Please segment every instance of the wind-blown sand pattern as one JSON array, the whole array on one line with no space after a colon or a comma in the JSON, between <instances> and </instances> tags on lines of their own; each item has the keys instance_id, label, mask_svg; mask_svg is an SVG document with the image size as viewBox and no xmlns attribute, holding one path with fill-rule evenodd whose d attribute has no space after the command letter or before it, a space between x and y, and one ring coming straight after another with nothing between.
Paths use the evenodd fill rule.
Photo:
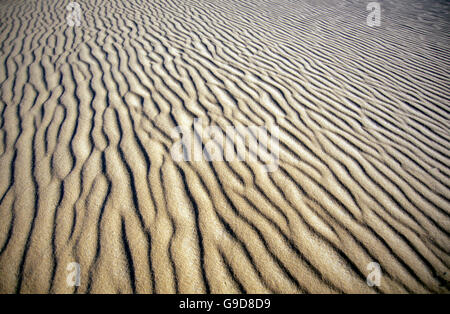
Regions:
<instances>
[{"instance_id":1,"label":"wind-blown sand pattern","mask_svg":"<svg viewBox=\"0 0 450 314\"><path fill-rule=\"evenodd\" d=\"M79 28L67 25L67 1L3 0L0 6L0 292L7 293L327 293L448 293L450 276L450 171L449 4L444 1L382 1L381 27L366 26L366 1L213 0L78 1L84 14ZM169 152L175 140L170 131L179 124L191 128L196 117L208 126L264 126L275 123L280 129L280 157L278 170L264 173L261 162L174 161ZM366 282L370 262L379 262L382 272L381 286L370 287ZM68 263L79 262L81 269L80 287L67 285Z\"/></svg>"}]
</instances>

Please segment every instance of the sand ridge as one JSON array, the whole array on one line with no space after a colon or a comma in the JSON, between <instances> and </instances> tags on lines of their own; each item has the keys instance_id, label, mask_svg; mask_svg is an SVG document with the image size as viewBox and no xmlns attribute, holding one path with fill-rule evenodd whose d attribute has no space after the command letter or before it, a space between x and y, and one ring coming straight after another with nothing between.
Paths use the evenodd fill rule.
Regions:
<instances>
[{"instance_id":1,"label":"sand ridge","mask_svg":"<svg viewBox=\"0 0 450 314\"><path fill-rule=\"evenodd\" d=\"M366 23L365 1L218 0L78 1L84 15L80 27L67 26L67 1L0 1L0 292L9 293L449 293L450 243L449 60L449 4L439 1L383 1L382 25L371 29ZM181 125L195 132L194 119L225 131L228 126L278 126L280 151L278 170L267 173L260 162L174 161L169 151L175 141L171 130ZM383 274L380 287L367 285L368 263L379 262ZM78 262L81 270L80 286L67 285L67 264Z\"/></svg>"}]
</instances>

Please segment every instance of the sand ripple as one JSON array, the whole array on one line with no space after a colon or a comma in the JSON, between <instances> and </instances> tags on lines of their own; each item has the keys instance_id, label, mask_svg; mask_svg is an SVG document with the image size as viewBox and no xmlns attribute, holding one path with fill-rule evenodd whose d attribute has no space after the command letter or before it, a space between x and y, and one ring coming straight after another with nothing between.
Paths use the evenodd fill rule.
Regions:
<instances>
[{"instance_id":1,"label":"sand ripple","mask_svg":"<svg viewBox=\"0 0 450 314\"><path fill-rule=\"evenodd\" d=\"M366 24L365 1L171 0L126 1L78 0L84 15L80 28L67 26L67 1L5 1L0 1L0 292L222 293L395 293L449 293L450 271L450 171L449 4L442 1L402 1L383 1L382 26L370 29ZM280 159L278 171L264 172L260 162L175 162L169 153L174 140L170 130L179 125L192 129L195 117L224 130L229 126L264 126L276 123L280 129ZM369 262L379 262L383 275L380 287L366 285ZM81 265L81 286L67 286L67 265L74 261Z\"/></svg>"}]
</instances>

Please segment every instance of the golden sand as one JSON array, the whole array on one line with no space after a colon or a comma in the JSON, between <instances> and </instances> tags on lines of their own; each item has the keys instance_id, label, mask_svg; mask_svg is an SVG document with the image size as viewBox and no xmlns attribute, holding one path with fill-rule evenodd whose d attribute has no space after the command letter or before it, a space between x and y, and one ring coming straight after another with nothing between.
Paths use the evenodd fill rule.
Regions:
<instances>
[{"instance_id":1,"label":"golden sand","mask_svg":"<svg viewBox=\"0 0 450 314\"><path fill-rule=\"evenodd\" d=\"M381 26L368 27L366 1L214 0L78 1L83 16L79 27L67 24L67 1L5 0L0 1L0 293L353 293L449 293L450 267L450 138L449 5L441 1L428 1L425 7L418 1L383 1ZM233 161L174 161L170 152L175 140L170 133L177 125L191 129L196 118L211 127L278 125L280 150L278 170L265 172L261 162ZM381 285L369 286L366 281L371 261L381 265ZM80 266L79 286L67 284L72 261Z\"/></svg>"}]
</instances>

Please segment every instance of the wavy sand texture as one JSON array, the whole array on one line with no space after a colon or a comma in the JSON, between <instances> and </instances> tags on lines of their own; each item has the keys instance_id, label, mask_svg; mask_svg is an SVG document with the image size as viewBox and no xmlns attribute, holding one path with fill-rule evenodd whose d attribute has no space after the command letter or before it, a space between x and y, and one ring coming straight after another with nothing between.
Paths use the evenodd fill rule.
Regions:
<instances>
[{"instance_id":1,"label":"wavy sand texture","mask_svg":"<svg viewBox=\"0 0 450 314\"><path fill-rule=\"evenodd\" d=\"M302 293L449 293L450 267L450 171L449 4L444 1L382 1L381 27L366 26L366 1L216 0L78 1L83 12L81 27L70 27L66 21L68 1L2 0L0 10L0 292L81 293L115 292L130 293ZM176 162L171 158L172 129L179 124L192 129L195 117L224 130L229 126L263 126L276 124L280 129L280 158L278 171L264 173L261 162ZM369 262L378 262L383 272L380 287L366 285ZM67 285L68 263L79 262L81 269L80 287Z\"/></svg>"}]
</instances>

